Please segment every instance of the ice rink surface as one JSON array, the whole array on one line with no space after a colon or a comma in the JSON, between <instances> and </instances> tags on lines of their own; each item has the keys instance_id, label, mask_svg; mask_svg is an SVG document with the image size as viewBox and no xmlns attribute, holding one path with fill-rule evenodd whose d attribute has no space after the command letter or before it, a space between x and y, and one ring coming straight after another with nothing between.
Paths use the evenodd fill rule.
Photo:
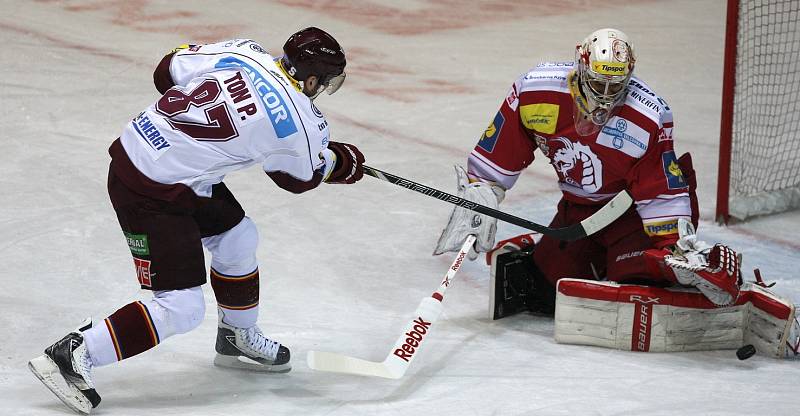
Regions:
<instances>
[{"instance_id":1,"label":"ice rink surface","mask_svg":"<svg viewBox=\"0 0 800 416\"><path fill-rule=\"evenodd\" d=\"M180 44L252 37L276 55L288 34L315 24L334 34L348 54L347 81L340 92L315 101L330 121L332 139L358 144L370 165L448 191L454 191L453 164L461 164L495 113L515 77L543 60L571 60L575 43L597 28L612 26L630 35L638 55L636 73L668 101L675 115L675 146L679 154L691 150L700 179L701 239L725 242L743 253L746 272L758 266L777 291L799 304L800 216L796 211L725 228L714 224L725 0L627 1L625 6L579 0L551 1L315 1L311 0L158 2L138 0L0 1L1 78L0 227L0 325L6 338L0 345L0 413L7 415L54 415L71 413L27 371L26 362L90 315L98 322L121 306L150 294L138 289L129 252L105 192L109 145L131 118L157 98L150 74L164 53ZM466 263L444 300L445 312L404 379L386 380L313 372L304 363L307 350L335 351L371 360L382 360L422 297L431 294L453 258L430 255L451 208L446 204L368 177L354 186L325 186L297 197L274 186L258 168L232 174L225 181L261 230L261 328L292 349L294 369L283 376L226 371L213 366L216 308L210 287L206 286L207 321L190 334L177 336L138 357L94 371L94 378L103 402L95 413L103 415L785 415L800 415L800 363L758 357L739 362L732 351L650 354L555 344L551 319L523 314L495 322L487 320L488 268L483 262ZM539 158L508 194L502 210L547 224L559 197L554 171ZM501 223L498 238L510 237L521 230Z\"/></svg>"}]
</instances>

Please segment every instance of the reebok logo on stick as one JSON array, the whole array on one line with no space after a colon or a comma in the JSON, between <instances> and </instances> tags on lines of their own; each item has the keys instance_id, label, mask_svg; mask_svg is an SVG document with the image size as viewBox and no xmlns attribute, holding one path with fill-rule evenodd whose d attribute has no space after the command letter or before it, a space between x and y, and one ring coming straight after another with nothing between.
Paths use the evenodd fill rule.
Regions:
<instances>
[{"instance_id":1,"label":"reebok logo on stick","mask_svg":"<svg viewBox=\"0 0 800 416\"><path fill-rule=\"evenodd\" d=\"M422 342L432 322L427 322L421 317L419 317L413 321L416 324L411 331L404 333L407 337L404 344L401 347L394 350L393 354L407 362L409 362Z\"/></svg>"}]
</instances>

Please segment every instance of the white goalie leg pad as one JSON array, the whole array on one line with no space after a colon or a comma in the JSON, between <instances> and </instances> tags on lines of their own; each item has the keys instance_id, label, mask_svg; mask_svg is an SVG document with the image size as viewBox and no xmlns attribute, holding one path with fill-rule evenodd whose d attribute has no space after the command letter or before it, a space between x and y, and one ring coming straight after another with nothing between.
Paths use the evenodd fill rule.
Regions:
<instances>
[{"instance_id":1,"label":"white goalie leg pad","mask_svg":"<svg viewBox=\"0 0 800 416\"><path fill-rule=\"evenodd\" d=\"M742 286L739 298L733 306L717 307L695 288L661 288L574 279L561 279L557 287L555 321L555 340L560 343L598 346L633 351L665 352L705 350L735 349L751 343L761 355L782 359L787 353L787 341L795 316L795 307L791 302L760 286L747 283Z\"/></svg>"}]
</instances>

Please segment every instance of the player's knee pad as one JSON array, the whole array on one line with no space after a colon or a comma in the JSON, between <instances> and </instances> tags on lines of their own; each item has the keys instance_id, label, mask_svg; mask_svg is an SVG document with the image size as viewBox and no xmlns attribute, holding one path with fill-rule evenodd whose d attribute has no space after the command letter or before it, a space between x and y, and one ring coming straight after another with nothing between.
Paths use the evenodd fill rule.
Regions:
<instances>
[{"instance_id":1,"label":"player's knee pad","mask_svg":"<svg viewBox=\"0 0 800 416\"><path fill-rule=\"evenodd\" d=\"M258 233L256 226L250 218L245 216L236 226L221 234L203 239L203 243L212 255L211 268L224 275L239 276L253 272L257 267L256 252L259 240Z\"/></svg>"},{"instance_id":2,"label":"player's knee pad","mask_svg":"<svg viewBox=\"0 0 800 416\"><path fill-rule=\"evenodd\" d=\"M143 302L147 307L160 338L164 339L171 335L189 332L200 324L204 318L205 312L205 303L202 290L199 286L186 289L160 291L156 292L151 300Z\"/></svg>"},{"instance_id":3,"label":"player's knee pad","mask_svg":"<svg viewBox=\"0 0 800 416\"><path fill-rule=\"evenodd\" d=\"M489 318L495 320L524 311L528 311L550 315L554 314L555 302L555 289L549 282L534 261L533 254L535 246L531 235L524 235L499 243L497 248L489 253L488 261L491 268Z\"/></svg>"}]
</instances>

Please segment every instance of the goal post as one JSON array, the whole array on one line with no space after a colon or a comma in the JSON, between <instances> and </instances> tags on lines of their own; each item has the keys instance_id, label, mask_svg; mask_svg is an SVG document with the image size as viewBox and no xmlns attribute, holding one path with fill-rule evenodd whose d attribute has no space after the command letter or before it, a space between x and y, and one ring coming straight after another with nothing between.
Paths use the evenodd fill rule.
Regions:
<instances>
[{"instance_id":1,"label":"goal post","mask_svg":"<svg viewBox=\"0 0 800 416\"><path fill-rule=\"evenodd\" d=\"M728 0L727 12L722 97L716 217L718 221L727 223L731 219L744 220L750 217L775 213L800 207L800 0Z\"/></svg>"}]
</instances>

